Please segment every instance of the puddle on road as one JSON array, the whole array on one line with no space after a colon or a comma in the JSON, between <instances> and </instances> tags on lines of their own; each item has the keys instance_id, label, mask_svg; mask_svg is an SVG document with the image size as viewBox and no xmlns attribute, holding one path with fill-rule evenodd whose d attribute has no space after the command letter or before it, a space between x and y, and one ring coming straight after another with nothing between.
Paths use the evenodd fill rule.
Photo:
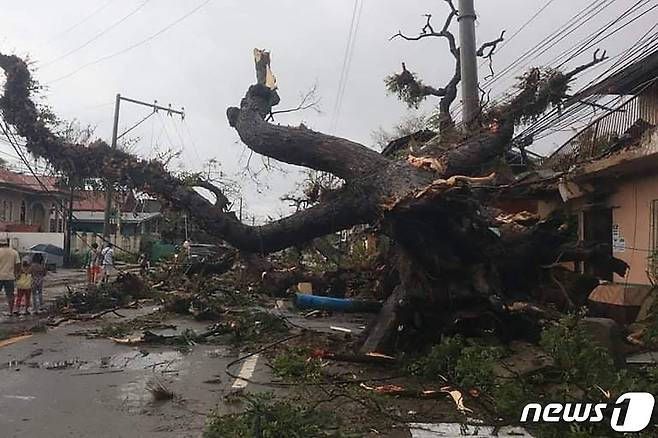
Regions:
<instances>
[{"instance_id":1,"label":"puddle on road","mask_svg":"<svg viewBox=\"0 0 658 438\"><path fill-rule=\"evenodd\" d=\"M179 351L162 351L158 352L148 351L132 351L101 359L100 368L118 368L132 370L140 370L149 369L155 371L165 371L178 370L180 365L185 356ZM106 361L103 363L103 359Z\"/></svg>"},{"instance_id":2,"label":"puddle on road","mask_svg":"<svg viewBox=\"0 0 658 438\"><path fill-rule=\"evenodd\" d=\"M66 370L120 369L125 370L149 370L161 372L168 372L179 371L180 365L185 355L178 351L129 351L115 355L102 357L98 360L88 361L77 358L73 358L60 360L36 361L31 361L28 359L8 361L0 364L0 370L7 369L16 368L24 365L31 368L57 371Z\"/></svg>"},{"instance_id":3,"label":"puddle on road","mask_svg":"<svg viewBox=\"0 0 658 438\"><path fill-rule=\"evenodd\" d=\"M205 355L210 358L225 358L234 356L234 355L228 347L224 347L222 348L217 348L205 351Z\"/></svg>"},{"instance_id":4,"label":"puddle on road","mask_svg":"<svg viewBox=\"0 0 658 438\"><path fill-rule=\"evenodd\" d=\"M89 362L78 359L68 359L61 361L54 361L32 362L26 362L26 365L32 368L39 368L51 370L76 369L88 369L86 366Z\"/></svg>"},{"instance_id":5,"label":"puddle on road","mask_svg":"<svg viewBox=\"0 0 658 438\"><path fill-rule=\"evenodd\" d=\"M149 376L144 376L138 380L120 385L118 388L118 397L122 403L121 405L128 413L140 413L148 406L153 404L153 398L147 387L149 380Z\"/></svg>"}]
</instances>

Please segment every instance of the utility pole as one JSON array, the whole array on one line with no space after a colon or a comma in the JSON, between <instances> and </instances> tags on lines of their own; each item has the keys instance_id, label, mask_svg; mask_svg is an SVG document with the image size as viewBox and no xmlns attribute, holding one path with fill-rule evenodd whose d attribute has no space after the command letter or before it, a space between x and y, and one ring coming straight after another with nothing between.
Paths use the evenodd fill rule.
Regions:
<instances>
[{"instance_id":1,"label":"utility pole","mask_svg":"<svg viewBox=\"0 0 658 438\"><path fill-rule=\"evenodd\" d=\"M74 193L74 189L72 181L70 175L68 179L69 187L69 198L67 216L65 222L65 229L64 254L65 258L64 262L67 267L71 267L71 252L72 254L71 245L73 229L73 213Z\"/></svg>"},{"instance_id":2,"label":"utility pole","mask_svg":"<svg viewBox=\"0 0 658 438\"><path fill-rule=\"evenodd\" d=\"M152 103L149 103L121 96L118 92L116 96L114 115L113 129L111 147L113 151L117 149L117 140L136 127L152 115L160 110L164 111L169 115L175 114L180 115L183 120L185 116L184 109L176 110L171 108L171 103L168 107L164 107L157 104L157 100ZM120 135L118 133L118 127L121 101L129 102L135 104L145 106L153 109L152 113L135 124ZM113 192L112 181L107 181L104 217L103 236L107 239L110 234L110 219L112 212L112 198ZM119 216L116 220L120 221L120 216L121 212L119 212Z\"/></svg>"},{"instance_id":3,"label":"utility pole","mask_svg":"<svg viewBox=\"0 0 658 438\"><path fill-rule=\"evenodd\" d=\"M112 181L107 181L104 217L103 236L108 239L110 233L110 218L112 206L113 188ZM111 144L111 149L116 151L118 132L118 126L120 110L121 95L117 93L115 102L114 115L113 130Z\"/></svg>"},{"instance_id":4,"label":"utility pole","mask_svg":"<svg viewBox=\"0 0 658 438\"><path fill-rule=\"evenodd\" d=\"M461 80L462 108L462 120L467 126L474 122L479 115L480 109L476 50L475 23L476 17L473 0L459 0L458 14L460 47Z\"/></svg>"}]
</instances>

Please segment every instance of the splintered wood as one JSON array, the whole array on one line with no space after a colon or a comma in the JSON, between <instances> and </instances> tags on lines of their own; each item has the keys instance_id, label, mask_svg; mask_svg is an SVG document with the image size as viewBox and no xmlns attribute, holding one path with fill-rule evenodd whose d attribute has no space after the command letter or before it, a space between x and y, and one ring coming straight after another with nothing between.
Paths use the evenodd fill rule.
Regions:
<instances>
[{"instance_id":1,"label":"splintered wood","mask_svg":"<svg viewBox=\"0 0 658 438\"><path fill-rule=\"evenodd\" d=\"M272 90L276 90L277 88L276 79L271 70L270 63L270 52L254 48L254 57L256 68L257 83L265 86Z\"/></svg>"},{"instance_id":2,"label":"splintered wood","mask_svg":"<svg viewBox=\"0 0 658 438\"><path fill-rule=\"evenodd\" d=\"M406 196L401 198L389 198L379 206L385 211L389 211L399 207L409 207L409 203L415 200L424 200L436 198L447 190L456 187L468 187L494 183L495 176L495 172L483 177L470 177L461 175L457 175L444 179L439 178L435 180L429 185L421 189L413 191Z\"/></svg>"}]
</instances>

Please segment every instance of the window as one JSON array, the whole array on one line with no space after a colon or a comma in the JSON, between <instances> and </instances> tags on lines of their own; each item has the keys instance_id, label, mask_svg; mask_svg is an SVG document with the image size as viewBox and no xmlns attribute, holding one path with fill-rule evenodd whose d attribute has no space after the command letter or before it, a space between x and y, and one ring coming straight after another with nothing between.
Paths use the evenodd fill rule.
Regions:
<instances>
[{"instance_id":1,"label":"window","mask_svg":"<svg viewBox=\"0 0 658 438\"><path fill-rule=\"evenodd\" d=\"M7 213L7 201L3 201L2 204L2 208L1 217L2 221L6 221L8 220Z\"/></svg>"},{"instance_id":2,"label":"window","mask_svg":"<svg viewBox=\"0 0 658 438\"><path fill-rule=\"evenodd\" d=\"M9 201L8 220L10 222L12 222L14 219L13 205L13 201Z\"/></svg>"},{"instance_id":3,"label":"window","mask_svg":"<svg viewBox=\"0 0 658 438\"><path fill-rule=\"evenodd\" d=\"M56 219L51 218L49 222L49 231L52 232L56 232Z\"/></svg>"}]
</instances>

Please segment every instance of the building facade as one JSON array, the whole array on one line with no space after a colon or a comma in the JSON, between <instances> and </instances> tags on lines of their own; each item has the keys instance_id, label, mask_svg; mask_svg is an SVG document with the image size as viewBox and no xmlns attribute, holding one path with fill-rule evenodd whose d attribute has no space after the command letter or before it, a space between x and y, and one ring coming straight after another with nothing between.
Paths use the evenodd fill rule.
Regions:
<instances>
[{"instance_id":1,"label":"building facade","mask_svg":"<svg viewBox=\"0 0 658 438\"><path fill-rule=\"evenodd\" d=\"M153 210L151 203L138 201L130 194L122 196L118 195L115 199L113 205L117 207L110 217L110 233L107 239L120 248L132 253L137 253L140 249L142 238L146 236L158 236L161 213ZM93 242L101 245L106 241L99 236L103 236L105 201L105 192L86 191L77 195L74 201L72 228L73 236L71 245L74 252L84 252Z\"/></svg>"},{"instance_id":2,"label":"building facade","mask_svg":"<svg viewBox=\"0 0 658 438\"><path fill-rule=\"evenodd\" d=\"M37 177L0 168L0 231L11 232L54 232L59 233L63 232L66 226L64 209L62 204L67 197L66 191L58 187L58 178L43 176Z\"/></svg>"},{"instance_id":3,"label":"building facade","mask_svg":"<svg viewBox=\"0 0 658 438\"><path fill-rule=\"evenodd\" d=\"M614 256L626 262L630 266L625 278L613 273L599 273L601 278L625 285L655 285L658 277L658 52L654 52L641 61L631 65L622 71L582 92L581 99L593 95L619 96L623 103L609 110L572 138L543 162L544 167L561 173L557 184L560 196L566 207L578 216L580 239L608 243Z\"/></svg>"}]
</instances>

